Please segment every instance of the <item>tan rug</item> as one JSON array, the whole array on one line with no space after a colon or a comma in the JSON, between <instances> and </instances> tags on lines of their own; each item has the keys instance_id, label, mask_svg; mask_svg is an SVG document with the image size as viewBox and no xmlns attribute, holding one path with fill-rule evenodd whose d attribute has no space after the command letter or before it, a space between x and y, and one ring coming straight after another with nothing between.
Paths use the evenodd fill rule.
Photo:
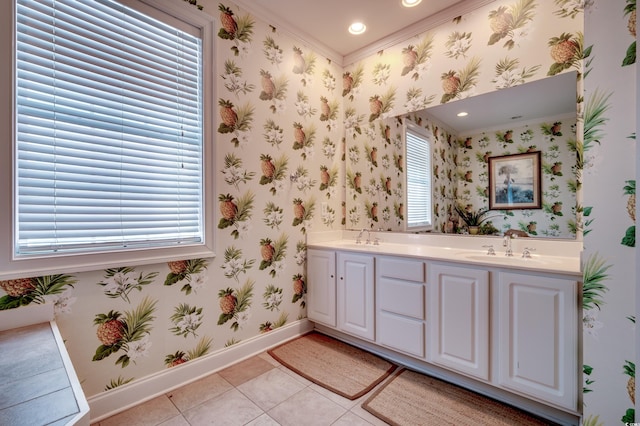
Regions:
<instances>
[{"instance_id":1,"label":"tan rug","mask_svg":"<svg viewBox=\"0 0 640 426\"><path fill-rule=\"evenodd\" d=\"M312 332L281 345L268 351L271 356L288 368L311 381L351 400L356 399L368 392L395 370L395 365L374 355L319 333Z\"/></svg>"},{"instance_id":2,"label":"tan rug","mask_svg":"<svg viewBox=\"0 0 640 426\"><path fill-rule=\"evenodd\" d=\"M398 373L364 402L362 407L377 417L392 425L439 426L443 425L470 426L509 426L548 425L554 423L547 423L520 410L434 378L405 369Z\"/></svg>"}]
</instances>

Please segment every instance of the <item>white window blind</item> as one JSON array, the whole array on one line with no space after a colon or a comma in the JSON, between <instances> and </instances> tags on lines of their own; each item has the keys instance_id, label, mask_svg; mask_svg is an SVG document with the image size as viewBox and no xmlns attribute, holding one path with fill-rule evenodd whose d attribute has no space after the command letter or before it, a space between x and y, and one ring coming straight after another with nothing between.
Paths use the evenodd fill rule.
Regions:
<instances>
[{"instance_id":1,"label":"white window blind","mask_svg":"<svg viewBox=\"0 0 640 426\"><path fill-rule=\"evenodd\" d=\"M429 141L427 137L407 127L406 132L406 148L407 214L406 225L407 229L426 229L432 225L431 165L431 149Z\"/></svg>"},{"instance_id":2,"label":"white window blind","mask_svg":"<svg viewBox=\"0 0 640 426\"><path fill-rule=\"evenodd\" d=\"M151 17L109 0L84 1L66 0L17 0L16 91L16 211L14 246L17 255L109 251L146 247L163 247L201 243L204 237L203 215L202 42L196 31L189 31L166 24L155 14Z\"/></svg>"}]
</instances>

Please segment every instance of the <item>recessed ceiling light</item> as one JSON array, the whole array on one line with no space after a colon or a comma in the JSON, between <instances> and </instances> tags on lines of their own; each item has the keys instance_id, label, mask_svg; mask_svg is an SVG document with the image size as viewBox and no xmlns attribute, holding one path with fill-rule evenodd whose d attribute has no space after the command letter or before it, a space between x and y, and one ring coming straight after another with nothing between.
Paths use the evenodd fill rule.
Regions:
<instances>
[{"instance_id":1,"label":"recessed ceiling light","mask_svg":"<svg viewBox=\"0 0 640 426\"><path fill-rule=\"evenodd\" d=\"M417 5L422 1L420 0L402 0L402 5L405 7L413 7Z\"/></svg>"},{"instance_id":2,"label":"recessed ceiling light","mask_svg":"<svg viewBox=\"0 0 640 426\"><path fill-rule=\"evenodd\" d=\"M456 115L459 117L464 117L468 115L468 113L463 111L464 112L460 112Z\"/></svg>"},{"instance_id":3,"label":"recessed ceiling light","mask_svg":"<svg viewBox=\"0 0 640 426\"><path fill-rule=\"evenodd\" d=\"M366 29L366 25L361 22L355 22L351 24L349 28L349 32L352 34L356 34L356 35L364 33Z\"/></svg>"}]
</instances>

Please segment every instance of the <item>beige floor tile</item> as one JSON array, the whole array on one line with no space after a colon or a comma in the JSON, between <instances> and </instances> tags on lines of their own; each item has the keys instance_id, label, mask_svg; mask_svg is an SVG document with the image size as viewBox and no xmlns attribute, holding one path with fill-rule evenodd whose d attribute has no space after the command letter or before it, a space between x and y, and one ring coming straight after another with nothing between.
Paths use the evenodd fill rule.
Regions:
<instances>
[{"instance_id":1,"label":"beige floor tile","mask_svg":"<svg viewBox=\"0 0 640 426\"><path fill-rule=\"evenodd\" d=\"M252 421L265 413L262 410L238 390L234 388L217 397L209 400L183 413L184 416L191 426L202 426L206 425L227 426L240 426Z\"/></svg>"},{"instance_id":2,"label":"beige floor tile","mask_svg":"<svg viewBox=\"0 0 640 426\"><path fill-rule=\"evenodd\" d=\"M167 395L179 410L183 412L204 402L210 399L218 396L232 389L232 385L218 374L216 373L203 378L167 393Z\"/></svg>"},{"instance_id":3,"label":"beige floor tile","mask_svg":"<svg viewBox=\"0 0 640 426\"><path fill-rule=\"evenodd\" d=\"M183 415L179 415L159 424L158 426L190 426L186 419L185 419Z\"/></svg>"},{"instance_id":4,"label":"beige floor tile","mask_svg":"<svg viewBox=\"0 0 640 426\"><path fill-rule=\"evenodd\" d=\"M330 426L371 426L372 424L350 411L342 416L334 423Z\"/></svg>"},{"instance_id":5,"label":"beige floor tile","mask_svg":"<svg viewBox=\"0 0 640 426\"><path fill-rule=\"evenodd\" d=\"M384 426L388 424L381 420L372 414L367 411L362 407L360 402L350 410L354 414L370 423L375 426Z\"/></svg>"},{"instance_id":6,"label":"beige floor tile","mask_svg":"<svg viewBox=\"0 0 640 426\"><path fill-rule=\"evenodd\" d=\"M255 356L233 365L218 372L222 377L234 386L237 386L262 374L274 368L274 366L263 358L259 356Z\"/></svg>"},{"instance_id":7,"label":"beige floor tile","mask_svg":"<svg viewBox=\"0 0 640 426\"><path fill-rule=\"evenodd\" d=\"M131 426L155 426L180 414L178 410L165 395L163 395L136 406L128 410L108 418L99 422L100 426L120 426L124 425Z\"/></svg>"},{"instance_id":8,"label":"beige floor tile","mask_svg":"<svg viewBox=\"0 0 640 426\"><path fill-rule=\"evenodd\" d=\"M313 383L310 386L312 389L348 410L355 406L357 404L357 400L350 400L327 389L317 384Z\"/></svg>"},{"instance_id":9,"label":"beige floor tile","mask_svg":"<svg viewBox=\"0 0 640 426\"><path fill-rule=\"evenodd\" d=\"M297 380L278 369L274 368L267 372L238 386L237 389L245 395L261 408L266 411L272 408L303 389L305 386Z\"/></svg>"},{"instance_id":10,"label":"beige floor tile","mask_svg":"<svg viewBox=\"0 0 640 426\"><path fill-rule=\"evenodd\" d=\"M268 414L279 423L284 426L325 426L330 425L347 412L347 410L309 387L307 387L282 403L268 411Z\"/></svg>"},{"instance_id":11,"label":"beige floor tile","mask_svg":"<svg viewBox=\"0 0 640 426\"><path fill-rule=\"evenodd\" d=\"M262 353L257 356L265 360L275 367L277 367L281 366L281 364L267 353L265 352Z\"/></svg>"},{"instance_id":12,"label":"beige floor tile","mask_svg":"<svg viewBox=\"0 0 640 426\"><path fill-rule=\"evenodd\" d=\"M246 425L247 426L279 426L279 423L272 419L269 415L265 413L251 422Z\"/></svg>"},{"instance_id":13,"label":"beige floor tile","mask_svg":"<svg viewBox=\"0 0 640 426\"><path fill-rule=\"evenodd\" d=\"M280 365L278 369L297 380L299 382L306 386L309 386L314 383L303 377L284 366Z\"/></svg>"}]
</instances>

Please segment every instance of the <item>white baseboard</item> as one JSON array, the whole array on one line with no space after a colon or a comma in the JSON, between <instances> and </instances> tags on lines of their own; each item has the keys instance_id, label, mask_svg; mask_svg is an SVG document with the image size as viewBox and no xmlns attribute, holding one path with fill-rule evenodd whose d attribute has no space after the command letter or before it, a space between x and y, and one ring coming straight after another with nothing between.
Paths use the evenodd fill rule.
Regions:
<instances>
[{"instance_id":1,"label":"white baseboard","mask_svg":"<svg viewBox=\"0 0 640 426\"><path fill-rule=\"evenodd\" d=\"M233 364L256 355L282 343L313 330L313 324L306 319L302 319L269 332L246 340L227 348L221 349L209 355L188 362L179 366L162 371L137 380L133 382L94 396L87 399L90 407L91 422L94 423L118 413L189 383L211 374Z\"/></svg>"}]
</instances>

